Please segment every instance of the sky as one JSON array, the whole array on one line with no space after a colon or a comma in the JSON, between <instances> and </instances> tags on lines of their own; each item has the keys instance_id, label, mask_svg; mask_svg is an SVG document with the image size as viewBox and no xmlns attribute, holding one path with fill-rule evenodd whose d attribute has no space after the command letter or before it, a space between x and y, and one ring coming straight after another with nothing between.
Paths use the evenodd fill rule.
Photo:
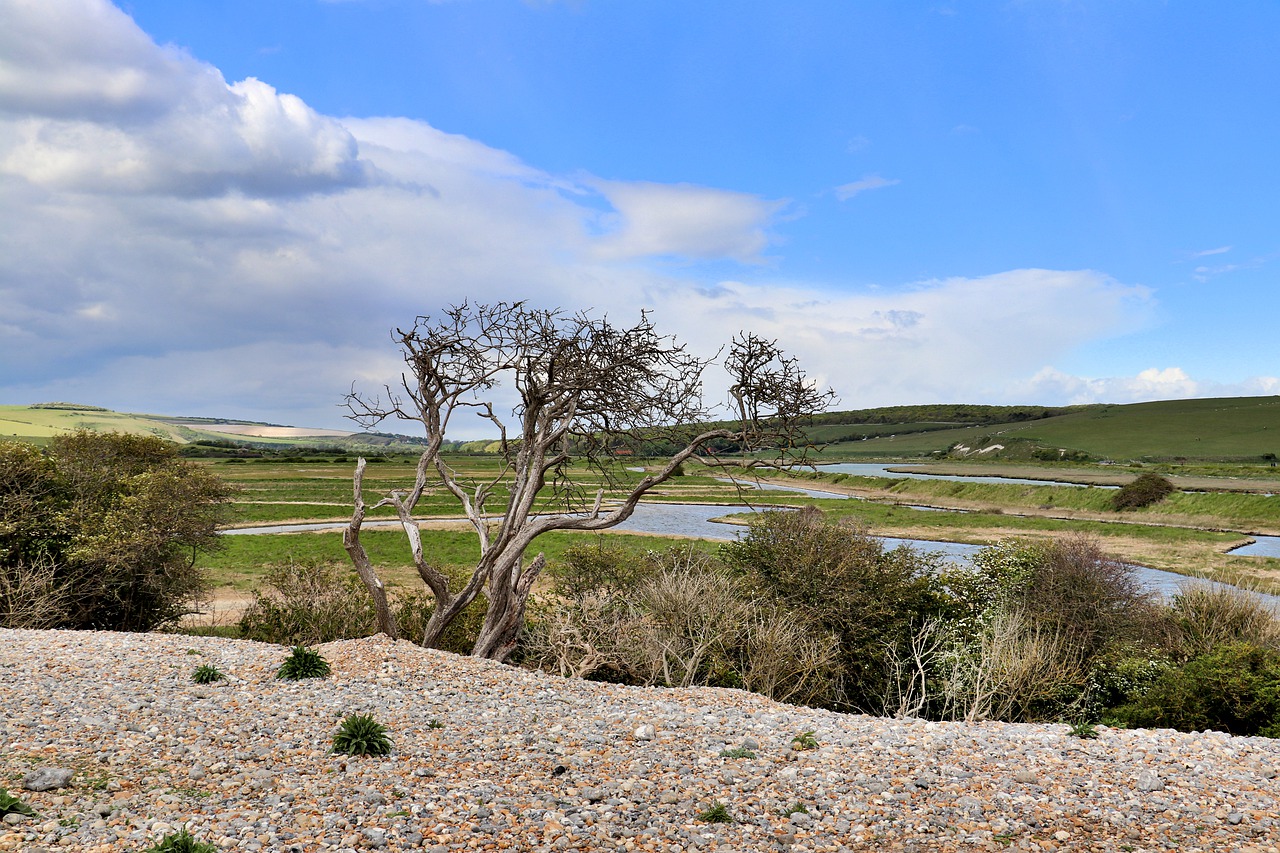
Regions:
<instances>
[{"instance_id":1,"label":"sky","mask_svg":"<svg viewBox=\"0 0 1280 853\"><path fill-rule=\"evenodd\" d=\"M921 403L1063 404L1279 393L1280 241L1280 4L1251 0L1218 4L1141 0L974 2L819 0L443 0L0 0L0 404L68 401L130 411L345 428L343 396L396 382L403 365L390 332L457 303L516 300L630 322L647 309L655 325L708 357L742 329L775 339L848 408ZM488 435L480 423L459 425L455 438ZM711 368L708 395L723 387Z\"/></svg>"}]
</instances>

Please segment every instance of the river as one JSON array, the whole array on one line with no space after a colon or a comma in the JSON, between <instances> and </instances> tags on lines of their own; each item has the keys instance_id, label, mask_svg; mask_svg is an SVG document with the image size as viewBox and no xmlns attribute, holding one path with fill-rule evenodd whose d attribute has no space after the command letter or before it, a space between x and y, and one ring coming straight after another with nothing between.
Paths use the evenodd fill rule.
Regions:
<instances>
[{"instance_id":1,"label":"river","mask_svg":"<svg viewBox=\"0 0 1280 853\"><path fill-rule=\"evenodd\" d=\"M719 541L727 541L737 537L743 528L739 525L716 522L711 519L756 511L744 506L700 504L640 503L630 519L612 528L613 532L621 532L691 537ZM904 545L923 551L941 554L953 560L966 560L984 546L961 543L881 537L888 548ZM1142 584L1161 596L1168 597L1176 593L1179 587L1188 582L1211 583L1160 570L1136 565L1132 568ZM340 530L346 522L314 522L231 529L222 531L229 535L314 532L324 530ZM394 520L365 521L365 528L399 528L399 522ZM848 497L818 490L806 490L821 497ZM1280 604L1280 597L1263 596L1274 604ZM1265 537L1276 541L1280 546L1280 537ZM783 488L761 484L762 488ZM456 523L457 519L450 519L447 523Z\"/></svg>"}]
</instances>

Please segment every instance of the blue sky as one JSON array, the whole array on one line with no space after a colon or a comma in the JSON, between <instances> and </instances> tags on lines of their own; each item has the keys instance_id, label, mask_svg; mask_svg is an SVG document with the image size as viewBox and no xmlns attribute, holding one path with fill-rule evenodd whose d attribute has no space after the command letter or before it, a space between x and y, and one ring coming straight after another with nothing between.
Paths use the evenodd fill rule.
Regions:
<instances>
[{"instance_id":1,"label":"blue sky","mask_svg":"<svg viewBox=\"0 0 1280 853\"><path fill-rule=\"evenodd\" d=\"M1276 346L1280 122L1280 5L1042 0L1009 3L421 0L132 0L0 0L0 403L72 400L122 409L340 427L342 394L395 379L399 364L387 330L457 301L512 299L626 317L651 308L655 322L708 355L739 328L773 336L840 395L842 408L923 402L1071 403L1280 393Z\"/></svg>"}]
</instances>

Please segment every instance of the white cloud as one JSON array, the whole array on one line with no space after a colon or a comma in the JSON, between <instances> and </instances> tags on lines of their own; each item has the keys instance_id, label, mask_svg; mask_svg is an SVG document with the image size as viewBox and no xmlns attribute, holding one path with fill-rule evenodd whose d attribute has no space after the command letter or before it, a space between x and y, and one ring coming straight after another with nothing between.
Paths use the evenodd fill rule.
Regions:
<instances>
[{"instance_id":1,"label":"white cloud","mask_svg":"<svg viewBox=\"0 0 1280 853\"><path fill-rule=\"evenodd\" d=\"M369 180L368 165L360 161L354 139L337 121L319 115L300 100L253 78L228 86L216 69L172 48L157 47L126 15L102 0L83 0L77 3L7 1L10 8L0 41L0 108L11 117L0 123L0 171L51 189L103 193L214 195L234 190L253 195L302 193L351 187Z\"/></svg>"},{"instance_id":2,"label":"white cloud","mask_svg":"<svg viewBox=\"0 0 1280 853\"><path fill-rule=\"evenodd\" d=\"M1188 255L1192 258L1197 258L1221 254L1224 254L1231 251L1233 247L1231 246L1223 246L1221 247L1193 252Z\"/></svg>"},{"instance_id":3,"label":"white cloud","mask_svg":"<svg viewBox=\"0 0 1280 853\"><path fill-rule=\"evenodd\" d=\"M1265 396L1280 393L1280 377L1258 376L1232 383L1195 380L1179 367L1147 368L1132 376L1094 378L1073 376L1049 366L1038 371L1028 381L1017 386L1017 392L1029 399L1045 399L1067 404L1110 403L1130 403L1172 399L1242 396Z\"/></svg>"},{"instance_id":4,"label":"white cloud","mask_svg":"<svg viewBox=\"0 0 1280 853\"><path fill-rule=\"evenodd\" d=\"M726 281L713 289L666 290L652 300L663 307L662 318L689 339L726 339L744 327L777 339L837 391L848 408L935 401L1027 402L1013 388L1041 367L1091 341L1132 331L1148 322L1153 300L1147 288L1128 286L1092 271L1017 270L979 278L959 278L922 282L904 290L842 294L801 286L754 286Z\"/></svg>"},{"instance_id":5,"label":"white cloud","mask_svg":"<svg viewBox=\"0 0 1280 853\"><path fill-rule=\"evenodd\" d=\"M897 179L886 179L877 174L872 174L850 183L844 184L835 188L835 194L840 201L846 201L863 192L896 185L901 182Z\"/></svg>"},{"instance_id":6,"label":"white cloud","mask_svg":"<svg viewBox=\"0 0 1280 853\"><path fill-rule=\"evenodd\" d=\"M338 405L354 379L367 388L396 380L400 367L388 330L460 300L528 299L541 307L593 308L624 321L651 307L655 322L708 355L742 328L777 338L854 407L933 400L995 400L1078 346L1143 325L1151 294L1090 271L1023 270L850 294L764 274L755 283L707 282L698 261L760 262L786 202L718 188L547 174L505 151L404 118L330 118L256 80L227 85L218 71L174 49L156 46L123 14L99 0L51 3L2 0L7 25L0 35L0 281L0 401L68 399L126 409L241 417L318 426L343 425ZM845 188L849 195L895 182L870 176Z\"/></svg>"},{"instance_id":7,"label":"white cloud","mask_svg":"<svg viewBox=\"0 0 1280 853\"><path fill-rule=\"evenodd\" d=\"M592 183L617 213L600 217L604 234L597 244L597 253L604 258L629 258L645 256L678 256L703 259L726 258L749 262L757 261L769 242L767 229L770 222L786 205L786 201L768 201L749 194L686 184L660 184L645 182L596 181Z\"/></svg>"}]
</instances>

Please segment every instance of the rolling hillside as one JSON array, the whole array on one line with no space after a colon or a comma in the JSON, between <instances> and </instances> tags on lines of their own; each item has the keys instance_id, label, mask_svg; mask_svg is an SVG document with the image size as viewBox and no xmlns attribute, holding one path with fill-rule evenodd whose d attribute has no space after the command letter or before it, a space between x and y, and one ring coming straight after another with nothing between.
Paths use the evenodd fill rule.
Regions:
<instances>
[{"instance_id":1,"label":"rolling hillside","mask_svg":"<svg viewBox=\"0 0 1280 853\"><path fill-rule=\"evenodd\" d=\"M904 458L949 454L969 458L1048 459L1060 454L1083 454L1093 459L1123 461L1135 459L1189 459L1235 461L1260 461L1265 454L1280 454L1280 396L1200 399L1045 409L1018 420L1008 420L1009 407L909 407L909 420L893 424L873 416L878 410L828 414L812 431L815 438L833 442L823 451L826 458ZM841 440L845 435L867 435L866 439ZM956 409L965 409L965 422L956 416Z\"/></svg>"},{"instance_id":2,"label":"rolling hillside","mask_svg":"<svg viewBox=\"0 0 1280 853\"><path fill-rule=\"evenodd\" d=\"M1132 404L1061 407L1020 407L955 404L910 406L824 413L810 429L811 438L825 445L822 459L917 459L923 457L1052 461L1060 458L1123 461L1147 459L1261 462L1267 454L1280 454L1280 396L1179 400ZM421 438L300 428L236 420L121 413L93 406L53 403L30 406L0 406L0 436L42 443L53 436L78 429L150 434L184 444L233 442L261 447L333 447L351 450L370 447L412 451ZM454 446L454 450L483 451L485 442Z\"/></svg>"},{"instance_id":3,"label":"rolling hillside","mask_svg":"<svg viewBox=\"0 0 1280 853\"><path fill-rule=\"evenodd\" d=\"M147 434L183 444L199 441L239 440L259 442L295 443L299 440L330 441L352 434L333 430L299 428L244 421L206 418L186 418L144 414L122 413L99 407L69 403L47 403L28 406L0 406L0 437L14 438L41 443L55 436L83 429L100 432L114 431L132 434Z\"/></svg>"}]
</instances>

